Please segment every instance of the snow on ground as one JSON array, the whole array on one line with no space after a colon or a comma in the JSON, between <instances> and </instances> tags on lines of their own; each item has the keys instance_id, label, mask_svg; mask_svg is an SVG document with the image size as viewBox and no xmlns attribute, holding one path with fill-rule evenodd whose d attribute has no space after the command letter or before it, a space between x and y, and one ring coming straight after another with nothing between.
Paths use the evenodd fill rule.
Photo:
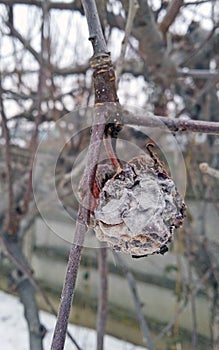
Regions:
<instances>
[{"instance_id":1,"label":"snow on ground","mask_svg":"<svg viewBox=\"0 0 219 350\"><path fill-rule=\"evenodd\" d=\"M28 339L27 326L23 314L23 307L18 298L15 297L0 291L0 348L3 350L29 350L28 343ZM94 330L73 325L69 325L69 330L83 350L92 350L96 348L96 333ZM42 311L40 313L40 317L42 324L47 328L47 333L44 339L44 346L45 350L51 349L50 348L55 322L55 317L46 312ZM105 340L105 350L145 350L145 348L133 345L133 344L125 342L110 336L106 335ZM72 350L76 349L70 340L66 338L65 350Z\"/></svg>"}]
</instances>

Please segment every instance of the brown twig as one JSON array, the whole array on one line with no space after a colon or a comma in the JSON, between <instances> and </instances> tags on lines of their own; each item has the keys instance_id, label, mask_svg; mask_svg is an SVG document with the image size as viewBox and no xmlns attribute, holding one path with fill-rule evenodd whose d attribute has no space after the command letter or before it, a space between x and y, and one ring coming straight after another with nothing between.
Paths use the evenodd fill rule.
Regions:
<instances>
[{"instance_id":1,"label":"brown twig","mask_svg":"<svg viewBox=\"0 0 219 350\"><path fill-rule=\"evenodd\" d=\"M48 12L47 1L45 1L43 6L43 14L41 28L41 48L40 53L38 58L40 63L40 67L39 71L38 82L37 106L37 116L35 122L35 126L31 140L30 146L31 152L29 163L29 168L28 172L29 174L26 188L25 192L23 196L22 205L21 211L23 216L28 210L29 204L32 195L32 186L33 168L35 157L35 155L38 143L38 138L39 126L41 122L42 116L42 110L41 106L43 99L43 89L45 89L45 76L46 76L45 72L48 62L45 62L45 51L47 54L47 50L46 43L47 39L45 33L46 28L46 24L48 20Z\"/></svg>"},{"instance_id":2,"label":"brown twig","mask_svg":"<svg viewBox=\"0 0 219 350\"><path fill-rule=\"evenodd\" d=\"M116 71L117 79L117 83L118 85L119 81L121 74L123 66L125 55L128 43L129 38L132 30L133 24L134 19L137 11L139 7L138 1L136 0L129 0L129 6L128 13L125 30L125 34L122 43L122 45L119 60L118 58Z\"/></svg>"},{"instance_id":3,"label":"brown twig","mask_svg":"<svg viewBox=\"0 0 219 350\"><path fill-rule=\"evenodd\" d=\"M99 250L98 255L98 267L100 279L99 293L98 302L97 326L97 350L103 350L104 348L104 337L106 324L107 316L107 292L108 288L107 273L107 248L103 247L102 246Z\"/></svg>"},{"instance_id":4,"label":"brown twig","mask_svg":"<svg viewBox=\"0 0 219 350\"><path fill-rule=\"evenodd\" d=\"M135 306L137 318L144 337L144 338L149 350L155 350L155 347L153 343L148 325L142 312L141 301L140 301L136 286L136 283L133 275L128 269L119 255L119 254L114 253L115 258L125 274L127 279L130 290L132 294Z\"/></svg>"},{"instance_id":5,"label":"brown twig","mask_svg":"<svg viewBox=\"0 0 219 350\"><path fill-rule=\"evenodd\" d=\"M173 0L170 4L167 9L167 11L159 27L160 31L164 34L166 34L170 26L174 21L178 14L181 7L183 6L184 0Z\"/></svg>"},{"instance_id":6,"label":"brown twig","mask_svg":"<svg viewBox=\"0 0 219 350\"><path fill-rule=\"evenodd\" d=\"M209 175L218 179L219 179L219 170L217 170L209 166L208 163L200 163L199 167L202 173L205 173Z\"/></svg>"},{"instance_id":7,"label":"brown twig","mask_svg":"<svg viewBox=\"0 0 219 350\"><path fill-rule=\"evenodd\" d=\"M186 65L192 58L200 52L200 51L207 43L213 36L215 32L219 26L219 23L217 23L212 29L204 41L196 48L192 51L189 55L180 65L181 67Z\"/></svg>"},{"instance_id":8,"label":"brown twig","mask_svg":"<svg viewBox=\"0 0 219 350\"><path fill-rule=\"evenodd\" d=\"M78 211L76 228L72 246L70 251L65 280L62 292L62 294L58 314L57 321L52 342L51 349L54 350L60 350L64 348L66 333L70 311L75 289L75 285L80 261L81 253L85 236L89 222L91 201L92 199L92 193L90 190L90 184L94 183L96 168L99 157L105 125L102 118L100 125L94 125L92 132L90 144L88 152L88 157L89 161L86 166L84 174L84 182L83 186L86 193L80 206Z\"/></svg>"},{"instance_id":9,"label":"brown twig","mask_svg":"<svg viewBox=\"0 0 219 350\"><path fill-rule=\"evenodd\" d=\"M125 124L144 126L153 127L157 127L161 129L167 128L174 132L187 132L191 131L192 132L205 133L215 135L219 135L219 122L214 122L195 120L190 120L192 119L187 120L179 118L171 118L160 116L156 116L149 112L145 112L145 114L139 115L131 113L127 111L123 111L123 119Z\"/></svg>"},{"instance_id":10,"label":"brown twig","mask_svg":"<svg viewBox=\"0 0 219 350\"><path fill-rule=\"evenodd\" d=\"M11 153L10 134L9 129L7 123L7 118L5 112L4 105L2 97L2 84L1 75L0 77L0 108L2 119L2 123L3 133L5 140L5 157L7 173L8 193L8 207L7 211L5 215L5 229L8 233L12 234L16 232L17 226L15 221L14 203L13 182L12 170L11 159Z\"/></svg>"},{"instance_id":11,"label":"brown twig","mask_svg":"<svg viewBox=\"0 0 219 350\"><path fill-rule=\"evenodd\" d=\"M68 321L70 311L75 289L75 285L79 266L82 248L85 236L90 219L90 210L93 198L92 194L97 166L99 158L105 126L107 119L107 113L104 108L104 102L114 102L118 101L115 86L115 77L110 58L103 35L97 10L96 5L94 0L83 0L82 3L84 8L88 23L90 37L93 47L94 55L90 64L94 70L93 77L95 93L95 105L97 106L95 116L88 153L88 161L84 172L81 191L82 195L82 203L79 207L75 235L72 246L70 251L65 280L63 288L59 310L51 347L52 350L62 350L64 346Z\"/></svg>"}]
</instances>

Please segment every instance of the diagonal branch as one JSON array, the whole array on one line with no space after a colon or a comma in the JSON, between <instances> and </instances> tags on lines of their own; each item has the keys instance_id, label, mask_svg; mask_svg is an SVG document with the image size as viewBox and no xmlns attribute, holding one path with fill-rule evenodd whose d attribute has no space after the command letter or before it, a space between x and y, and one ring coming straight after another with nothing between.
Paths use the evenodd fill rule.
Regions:
<instances>
[{"instance_id":1,"label":"diagonal branch","mask_svg":"<svg viewBox=\"0 0 219 350\"><path fill-rule=\"evenodd\" d=\"M202 43L191 52L188 56L180 65L182 67L186 65L191 59L199 53L202 49L210 40L213 36L215 32L219 27L219 21L212 29L209 33L208 35Z\"/></svg>"},{"instance_id":2,"label":"diagonal branch","mask_svg":"<svg viewBox=\"0 0 219 350\"><path fill-rule=\"evenodd\" d=\"M26 50L28 50L39 63L41 62L41 58L39 53L31 46L28 40L24 39L24 38L14 27L9 21L6 21L5 23L8 27L10 30L11 34L21 42Z\"/></svg>"},{"instance_id":3,"label":"diagonal branch","mask_svg":"<svg viewBox=\"0 0 219 350\"><path fill-rule=\"evenodd\" d=\"M161 31L159 30L158 25L155 21L154 15L149 5L148 0L144 0L139 2L140 7L137 13L135 24L133 30L133 34L139 41L139 48L141 53L145 60L150 72L154 75L155 80L167 87L176 77L176 66L175 64L168 55L162 35Z\"/></svg>"},{"instance_id":4,"label":"diagonal branch","mask_svg":"<svg viewBox=\"0 0 219 350\"><path fill-rule=\"evenodd\" d=\"M132 30L133 24L134 19L137 11L139 7L137 0L129 0L129 7L127 20L125 30L125 35L123 39L122 44L120 56L117 63L116 76L117 74L117 85L119 82L120 77L123 67L124 60L127 47L129 38Z\"/></svg>"},{"instance_id":5,"label":"diagonal branch","mask_svg":"<svg viewBox=\"0 0 219 350\"><path fill-rule=\"evenodd\" d=\"M37 350L43 349L42 339L45 334L45 329L40 323L38 309L35 296L35 290L33 282L32 272L24 255L20 248L20 244L18 244L14 237L9 236L6 232L0 230L0 241L6 249L8 255L10 259L13 263L17 270L16 271L15 283L19 293L19 296L24 308L24 312L28 327L29 331L29 339L30 349Z\"/></svg>"},{"instance_id":6,"label":"diagonal branch","mask_svg":"<svg viewBox=\"0 0 219 350\"><path fill-rule=\"evenodd\" d=\"M132 294L135 306L137 318L141 329L149 350L155 350L155 349L151 336L149 328L142 312L141 303L139 296L137 291L136 284L133 274L129 271L127 267L124 263L122 259L119 254L114 253L114 255L119 264L123 271L126 276L130 290Z\"/></svg>"},{"instance_id":7,"label":"diagonal branch","mask_svg":"<svg viewBox=\"0 0 219 350\"><path fill-rule=\"evenodd\" d=\"M200 163L199 167L202 173L208 174L209 175L215 178L219 179L219 170L213 168L208 165L208 163Z\"/></svg>"},{"instance_id":8,"label":"diagonal branch","mask_svg":"<svg viewBox=\"0 0 219 350\"><path fill-rule=\"evenodd\" d=\"M178 14L180 9L183 5L184 4L184 0L173 0L170 4L167 9L167 11L159 27L160 31L165 35L167 32L170 26L174 21Z\"/></svg>"}]
</instances>

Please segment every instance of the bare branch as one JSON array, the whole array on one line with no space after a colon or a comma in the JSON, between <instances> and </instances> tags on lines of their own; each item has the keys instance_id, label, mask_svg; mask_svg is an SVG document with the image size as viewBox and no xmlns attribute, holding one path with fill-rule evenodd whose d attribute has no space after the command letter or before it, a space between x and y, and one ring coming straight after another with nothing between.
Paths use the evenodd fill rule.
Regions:
<instances>
[{"instance_id":1,"label":"bare branch","mask_svg":"<svg viewBox=\"0 0 219 350\"><path fill-rule=\"evenodd\" d=\"M184 2L183 6L195 6L206 3L209 3L210 0L199 0L195 1L192 1Z\"/></svg>"},{"instance_id":2,"label":"bare branch","mask_svg":"<svg viewBox=\"0 0 219 350\"><path fill-rule=\"evenodd\" d=\"M198 69L178 68L177 70L177 74L180 78L180 76L185 77L190 76L197 79L204 79L215 78L219 78L219 71L217 70L214 71L202 69Z\"/></svg>"},{"instance_id":3,"label":"bare branch","mask_svg":"<svg viewBox=\"0 0 219 350\"><path fill-rule=\"evenodd\" d=\"M125 35L123 39L122 44L120 56L117 62L117 67L116 71L117 79L117 85L119 82L120 76L122 71L124 60L127 47L129 38L132 30L133 24L134 19L137 11L139 7L138 1L136 0L129 0L129 7L126 25L125 30Z\"/></svg>"},{"instance_id":4,"label":"bare branch","mask_svg":"<svg viewBox=\"0 0 219 350\"><path fill-rule=\"evenodd\" d=\"M81 11L82 9L80 3L81 2L76 1L68 2L56 1L58 2L52 1L48 1L48 9L68 10L76 10ZM28 5L35 6L41 8L42 8L43 4L43 1L39 0L1 0L1 3L8 6L13 5L19 4L22 5Z\"/></svg>"},{"instance_id":5,"label":"bare branch","mask_svg":"<svg viewBox=\"0 0 219 350\"><path fill-rule=\"evenodd\" d=\"M160 24L159 28L163 34L166 34L170 26L174 21L178 14L181 7L183 6L184 0L173 0L167 9L166 15L164 17L161 23Z\"/></svg>"},{"instance_id":6,"label":"bare branch","mask_svg":"<svg viewBox=\"0 0 219 350\"><path fill-rule=\"evenodd\" d=\"M5 218L5 229L8 233L12 234L16 231L17 227L15 218L14 207L14 203L13 182L12 170L11 157L11 153L10 134L7 123L7 118L5 113L3 100L2 97L2 92L3 94L1 75L0 76L0 108L2 119L2 123L3 133L5 140L5 150L6 166L7 172L8 194L8 207Z\"/></svg>"},{"instance_id":7,"label":"bare branch","mask_svg":"<svg viewBox=\"0 0 219 350\"><path fill-rule=\"evenodd\" d=\"M191 291L190 289L190 291L184 299L182 299L176 313L175 314L172 320L170 320L168 324L164 327L160 334L156 337L155 342L156 343L166 335L172 328L182 312L183 312L188 304L188 303L201 289L203 285L204 281L208 279L210 274L210 270L208 270L202 277L199 281L198 280Z\"/></svg>"},{"instance_id":8,"label":"bare branch","mask_svg":"<svg viewBox=\"0 0 219 350\"><path fill-rule=\"evenodd\" d=\"M154 74L154 80L159 82L161 85L168 86L170 82L174 80L176 76L176 66L167 53L162 34L159 29L147 0L143 1L140 1L139 5L140 5L139 9L137 13L137 20L133 29L133 33L135 37L139 40L139 48L141 53L149 67L150 72Z\"/></svg>"},{"instance_id":9,"label":"bare branch","mask_svg":"<svg viewBox=\"0 0 219 350\"><path fill-rule=\"evenodd\" d=\"M43 12L41 27L41 48L39 58L39 62L41 63L39 71L38 82L38 89L36 101L37 109L37 115L35 119L35 126L32 137L30 146L31 154L29 164L29 171L28 169L29 177L27 183L26 189L23 197L23 201L21 210L23 214L27 212L32 194L32 186L33 166L35 158L35 155L38 143L38 132L39 126L41 122L42 116L42 111L41 104L43 100L43 89L45 89L45 71L47 64L44 58L46 50L46 41L47 39L45 33L45 28L48 23L48 12L47 1L44 1Z\"/></svg>"},{"instance_id":10,"label":"bare branch","mask_svg":"<svg viewBox=\"0 0 219 350\"><path fill-rule=\"evenodd\" d=\"M202 48L206 45L213 36L215 32L219 26L219 23L217 23L212 29L208 35L202 43L190 53L186 59L180 64L181 67L186 65L193 57L199 53Z\"/></svg>"},{"instance_id":11,"label":"bare branch","mask_svg":"<svg viewBox=\"0 0 219 350\"><path fill-rule=\"evenodd\" d=\"M102 119L102 123L93 127L90 144L88 152L88 158L89 162L86 167L84 175L84 179L86 180L86 188L87 192L79 208L76 227L75 235L69 257L65 280L62 293L58 316L51 347L52 350L62 350L64 347L66 333L70 311L74 294L77 275L84 238L87 231L87 226L89 222L89 218L90 214L89 211L91 200L90 184L94 179L95 176L97 163L101 147L104 130L104 124Z\"/></svg>"},{"instance_id":12,"label":"bare branch","mask_svg":"<svg viewBox=\"0 0 219 350\"><path fill-rule=\"evenodd\" d=\"M61 298L57 321L53 337L51 350L62 350L64 346L68 321L70 311L75 289L75 286L82 248L87 228L90 222L90 211L92 210L94 198L92 197L96 171L99 158L106 122L108 118L107 112L104 107L105 102L118 102L115 86L115 74L111 62L110 55L107 51L105 40L102 31L96 5L94 0L82 1L86 15L93 47L94 53L90 66L94 69L93 78L95 93L95 100L96 110L88 152L88 159L83 176L81 189L82 203L79 207L75 235L69 257L66 275Z\"/></svg>"},{"instance_id":13,"label":"bare branch","mask_svg":"<svg viewBox=\"0 0 219 350\"><path fill-rule=\"evenodd\" d=\"M149 350L155 350L155 349L151 336L150 331L144 316L142 312L141 303L139 296L137 291L136 284L133 274L130 272L124 263L122 259L118 253L114 253L114 255L119 264L126 276L129 286L130 290L132 294L135 306L137 318L144 337Z\"/></svg>"},{"instance_id":14,"label":"bare branch","mask_svg":"<svg viewBox=\"0 0 219 350\"><path fill-rule=\"evenodd\" d=\"M123 122L126 124L144 126L153 127L157 127L163 129L167 128L174 132L187 132L191 131L192 132L205 133L215 135L219 134L219 122L213 122L194 120L189 119L189 120L178 118L177 119L160 116L156 116L149 112L146 112L145 115L134 115L127 111L123 111Z\"/></svg>"},{"instance_id":15,"label":"bare branch","mask_svg":"<svg viewBox=\"0 0 219 350\"><path fill-rule=\"evenodd\" d=\"M202 172L218 179L219 179L219 170L217 170L209 166L208 163L200 163L199 167L201 171Z\"/></svg>"},{"instance_id":16,"label":"bare branch","mask_svg":"<svg viewBox=\"0 0 219 350\"><path fill-rule=\"evenodd\" d=\"M39 53L32 47L28 41L29 40L24 39L24 38L12 25L9 21L6 21L5 23L9 28L11 32L12 35L16 38L23 44L24 48L28 50L39 63L41 62L41 58Z\"/></svg>"},{"instance_id":17,"label":"bare branch","mask_svg":"<svg viewBox=\"0 0 219 350\"><path fill-rule=\"evenodd\" d=\"M91 0L82 0L82 2L86 17L88 23L89 33L89 40L91 40L93 46L94 56L103 55L109 55L106 44L101 27L101 26L97 9L95 1Z\"/></svg>"},{"instance_id":18,"label":"bare branch","mask_svg":"<svg viewBox=\"0 0 219 350\"><path fill-rule=\"evenodd\" d=\"M99 290L98 305L97 326L97 350L103 350L104 348L104 338L105 330L107 315L107 291L108 287L107 276L107 248L104 247L99 249L98 256L98 266L100 278L100 285Z\"/></svg>"},{"instance_id":19,"label":"bare branch","mask_svg":"<svg viewBox=\"0 0 219 350\"><path fill-rule=\"evenodd\" d=\"M27 323L28 324L30 349L37 350L43 350L42 338L45 334L45 329L40 323L37 305L36 303L34 286L32 283L32 272L29 267L25 257L22 252L19 245L16 240L13 240L7 233L0 231L0 240L3 244L7 251L9 257L17 268L17 273L15 277L15 281L19 294L21 301L24 307L24 312Z\"/></svg>"}]
</instances>

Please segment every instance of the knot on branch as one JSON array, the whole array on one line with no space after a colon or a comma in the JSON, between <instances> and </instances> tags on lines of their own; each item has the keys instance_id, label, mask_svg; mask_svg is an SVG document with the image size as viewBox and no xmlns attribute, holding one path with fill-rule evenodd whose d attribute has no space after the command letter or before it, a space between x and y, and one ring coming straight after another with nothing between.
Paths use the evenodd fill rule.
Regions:
<instances>
[{"instance_id":1,"label":"knot on branch","mask_svg":"<svg viewBox=\"0 0 219 350\"><path fill-rule=\"evenodd\" d=\"M96 56L91 59L90 65L93 70L93 76L95 96L95 105L101 105L107 102L118 102L119 100L117 96L115 80L115 74L114 70L110 56L104 55L99 55L101 56Z\"/></svg>"}]
</instances>

